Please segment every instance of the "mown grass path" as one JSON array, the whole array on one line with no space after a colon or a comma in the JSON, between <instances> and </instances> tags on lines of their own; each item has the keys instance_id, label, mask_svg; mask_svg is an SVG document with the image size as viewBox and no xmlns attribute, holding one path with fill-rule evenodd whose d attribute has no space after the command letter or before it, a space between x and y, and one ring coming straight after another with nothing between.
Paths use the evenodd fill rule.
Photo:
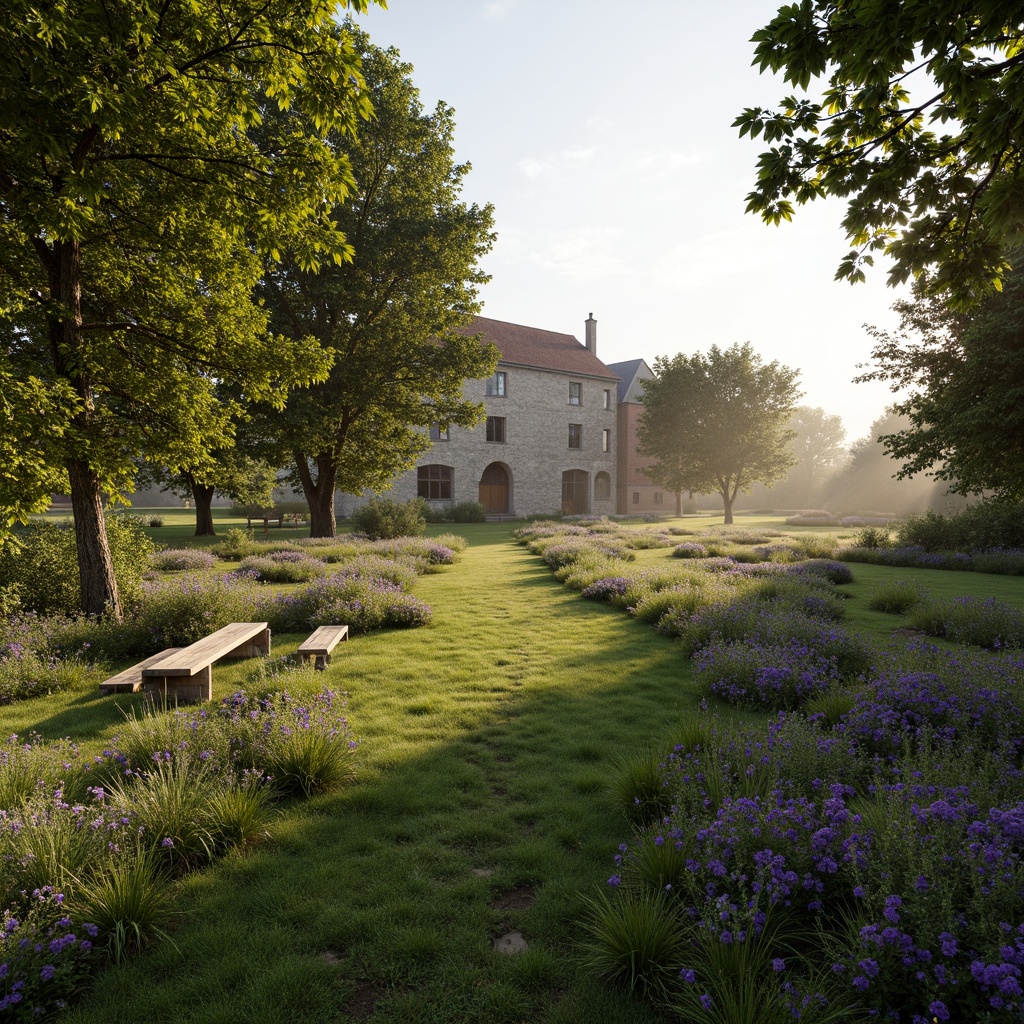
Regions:
<instances>
[{"instance_id":1,"label":"mown grass path","mask_svg":"<svg viewBox=\"0 0 1024 1024\"><path fill-rule=\"evenodd\" d=\"M508 527L461 528L473 541L454 568L421 580L415 592L434 607L434 622L424 629L357 638L338 648L324 682L349 692L350 720L362 740L358 783L343 792L286 810L271 842L182 881L174 936L127 965L102 974L94 992L67 1015L74 1022L256 1022L317 1021L639 1024L660 1019L654 1011L602 986L579 965L580 893L593 893L613 871L612 856L629 829L610 789L616 759L645 746L666 749L679 722L698 705L687 662L671 642L613 609L583 601L557 583L540 560L512 542ZM530 949L515 956L494 951L493 940L514 929L522 933ZM285 654L300 638L287 636L274 649ZM226 672L216 686L219 695L234 683Z\"/></svg>"}]
</instances>

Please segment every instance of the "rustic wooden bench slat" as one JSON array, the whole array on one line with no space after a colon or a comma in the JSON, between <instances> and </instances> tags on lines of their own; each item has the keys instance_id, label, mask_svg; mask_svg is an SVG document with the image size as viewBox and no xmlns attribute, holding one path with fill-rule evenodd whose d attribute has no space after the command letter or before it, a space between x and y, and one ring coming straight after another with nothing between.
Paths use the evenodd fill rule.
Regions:
<instances>
[{"instance_id":1,"label":"rustic wooden bench slat","mask_svg":"<svg viewBox=\"0 0 1024 1024\"><path fill-rule=\"evenodd\" d=\"M102 693L128 692L140 692L143 682L142 670L147 667L180 650L180 648L170 648L153 655L109 678L98 685Z\"/></svg>"},{"instance_id":2,"label":"rustic wooden bench slat","mask_svg":"<svg viewBox=\"0 0 1024 1024\"><path fill-rule=\"evenodd\" d=\"M338 642L348 640L348 625L321 625L299 647L297 652L302 663L311 657L315 658L315 668L324 669L331 659L331 653Z\"/></svg>"},{"instance_id":3,"label":"rustic wooden bench slat","mask_svg":"<svg viewBox=\"0 0 1024 1024\"><path fill-rule=\"evenodd\" d=\"M271 638L268 622L256 623L231 623L187 647L170 652L142 668L142 690L165 703L170 699L188 701L212 701L212 664L222 658L239 658L269 655Z\"/></svg>"},{"instance_id":4,"label":"rustic wooden bench slat","mask_svg":"<svg viewBox=\"0 0 1024 1024\"><path fill-rule=\"evenodd\" d=\"M143 669L144 677L169 676L190 676L198 674L223 657L247 657L270 654L270 631L266 622L258 623L234 623L227 625L187 647L183 648Z\"/></svg>"}]
</instances>

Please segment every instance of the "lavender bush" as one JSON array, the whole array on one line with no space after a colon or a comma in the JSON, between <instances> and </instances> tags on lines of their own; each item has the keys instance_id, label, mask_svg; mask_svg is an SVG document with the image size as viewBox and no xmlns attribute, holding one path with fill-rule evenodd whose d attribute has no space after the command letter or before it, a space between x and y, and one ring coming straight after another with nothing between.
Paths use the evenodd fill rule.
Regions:
<instances>
[{"instance_id":1,"label":"lavender bush","mask_svg":"<svg viewBox=\"0 0 1024 1024\"><path fill-rule=\"evenodd\" d=\"M1024 647L1024 615L1014 607L992 598L964 597L927 600L914 607L909 618L909 627L921 630L931 636L943 637L955 643L974 645L991 649Z\"/></svg>"},{"instance_id":2,"label":"lavender bush","mask_svg":"<svg viewBox=\"0 0 1024 1024\"><path fill-rule=\"evenodd\" d=\"M149 563L151 567L159 571L177 571L184 570L193 572L212 569L216 560L213 554L209 551L197 548L166 548L149 554Z\"/></svg>"}]
</instances>

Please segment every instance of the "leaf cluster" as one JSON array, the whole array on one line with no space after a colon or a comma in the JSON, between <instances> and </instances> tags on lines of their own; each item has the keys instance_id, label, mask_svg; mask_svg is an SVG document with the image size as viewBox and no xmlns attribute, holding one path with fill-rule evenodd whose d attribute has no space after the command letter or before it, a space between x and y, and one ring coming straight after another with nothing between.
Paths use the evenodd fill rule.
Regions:
<instances>
[{"instance_id":1,"label":"leaf cluster","mask_svg":"<svg viewBox=\"0 0 1024 1024\"><path fill-rule=\"evenodd\" d=\"M877 252L891 256L890 285L931 270L929 288L948 293L958 307L968 307L996 289L1008 267L1007 248L1021 241L1024 220L1020 131L1024 118L1024 6L1019 0L928 0L799 0L781 7L768 25L754 34L756 67L779 73L805 95L788 95L776 110L749 107L733 122L743 136L763 137L770 147L759 158L757 184L747 198L747 208L771 224L790 219L796 206L830 194L848 200L843 226L852 248L838 268L836 279L861 280ZM813 80L826 80L821 95L808 96Z\"/></svg>"},{"instance_id":2,"label":"leaf cluster","mask_svg":"<svg viewBox=\"0 0 1024 1024\"><path fill-rule=\"evenodd\" d=\"M1024 497L1024 349L1020 343L1024 328L1024 273L1013 271L1001 292L988 297L971 313L955 312L940 298L929 295L924 284L916 289L915 298L893 305L900 316L900 327L893 333L869 329L876 343L872 353L875 366L857 380L883 380L901 396L892 409L906 418L900 429L884 433L880 438L889 455L902 461L901 479L923 473L948 483L951 491L967 494L984 492L1017 501Z\"/></svg>"}]
</instances>

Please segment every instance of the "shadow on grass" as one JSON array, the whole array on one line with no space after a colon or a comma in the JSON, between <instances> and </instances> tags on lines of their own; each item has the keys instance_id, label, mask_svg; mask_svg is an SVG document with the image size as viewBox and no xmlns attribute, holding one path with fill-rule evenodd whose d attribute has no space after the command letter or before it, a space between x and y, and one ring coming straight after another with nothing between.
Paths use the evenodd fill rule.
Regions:
<instances>
[{"instance_id":1,"label":"shadow on grass","mask_svg":"<svg viewBox=\"0 0 1024 1024\"><path fill-rule=\"evenodd\" d=\"M355 731L368 731L358 784L346 791L288 808L275 829L275 842L184 880L181 903L188 915L173 937L130 964L104 973L102 983L70 1016L74 1022L173 1020L202 1022L357 1021L445 1024L540 1022L551 1024L650 1024L663 1019L656 1010L602 985L579 964L582 893L595 891L612 872L615 849L629 827L611 792L616 759L637 746L670 749L674 730L698 705L687 662L671 642L613 609L581 600L556 582L536 557L513 557L500 591L477 582L488 572L489 554L475 560L455 601L470 612L463 630L477 626L465 666L448 663L445 644L467 638L446 636L445 615L430 629L367 639L366 662L355 648L333 664L324 681L351 691ZM494 941L510 931L521 931L530 948L516 957L494 951ZM386 673L379 672L370 641L394 660Z\"/></svg>"}]
</instances>

